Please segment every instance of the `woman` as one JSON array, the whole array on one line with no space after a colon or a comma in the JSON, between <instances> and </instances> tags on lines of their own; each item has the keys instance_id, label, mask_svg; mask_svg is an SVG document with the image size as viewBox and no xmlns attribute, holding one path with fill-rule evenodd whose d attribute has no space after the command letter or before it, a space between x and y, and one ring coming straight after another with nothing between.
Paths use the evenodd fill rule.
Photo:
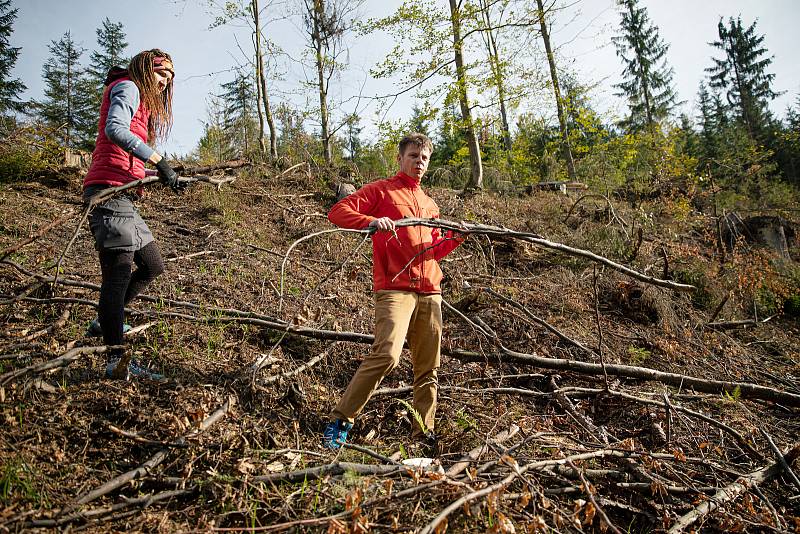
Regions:
<instances>
[{"instance_id":1,"label":"woman","mask_svg":"<svg viewBox=\"0 0 800 534\"><path fill-rule=\"evenodd\" d=\"M180 188L178 176L162 156L147 144L166 137L172 123L172 101L174 70L170 55L154 48L140 53L131 59L128 69L112 68L108 75L101 105L97 139L91 166L84 180L84 201L106 188L122 185L145 177L144 162L155 164L162 181L178 192ZM99 255L102 277L97 319L91 323L87 335L102 336L106 345L123 345L124 307L153 280L164 271L164 263L158 246L134 204L139 198L141 191L128 190L94 207L90 217L90 226ZM134 364L124 349L109 350L106 371L107 377L128 379L131 375L159 380L163 377ZM138 268L132 272L134 262Z\"/></svg>"}]
</instances>

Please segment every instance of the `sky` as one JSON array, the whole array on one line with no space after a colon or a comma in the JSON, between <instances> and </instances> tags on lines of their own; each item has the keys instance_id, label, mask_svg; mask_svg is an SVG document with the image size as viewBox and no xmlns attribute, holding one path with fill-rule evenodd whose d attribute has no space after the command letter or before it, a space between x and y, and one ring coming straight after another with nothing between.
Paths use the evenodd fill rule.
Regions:
<instances>
[{"instance_id":1,"label":"sky","mask_svg":"<svg viewBox=\"0 0 800 534\"><path fill-rule=\"evenodd\" d=\"M23 99L43 98L42 66L49 56L48 44L70 30L73 40L86 49L84 66L96 44L96 31L105 17L124 24L130 54L156 47L169 51L175 63L174 126L169 139L159 149L178 156L193 151L203 132L202 121L207 118L208 94L220 93L219 85L233 78L232 68L247 61L243 53L251 48L250 31L240 22L209 29L217 11L205 0L136 0L130 3L105 0L14 0L12 5L19 9L10 42L23 50L12 74L28 86ZM797 60L797 23L800 19L800 0L639 0L670 47L667 58L675 73L674 82L685 112L694 114L695 94L715 51L707 44L715 39L719 17L741 16L745 25L757 20L757 32L766 36L764 45L775 58L770 70L776 75L773 90L787 92L772 103L772 110L782 116L787 106L794 103L800 90L800 64ZM620 117L626 110L624 102L614 95L622 67L609 38L616 33L620 18L613 0L571 0L552 25L552 38L560 68L577 70L582 82L596 86L591 95L594 106L611 117ZM368 124L377 117L377 108L367 100L347 100L355 93L369 96L386 94L402 81L375 80L369 76L369 68L382 59L394 42L386 34L354 40L349 53L351 68L332 91L334 98L347 101L343 109L357 105L366 123L365 136L374 135L375 129ZM276 71L282 79L275 82L274 106L281 100L299 108L313 102L314 94L298 94L303 81L315 74L304 70L297 61L303 51L303 34L291 12L301 0L289 0L268 10L271 37L285 52ZM401 0L366 0L361 10L361 18L383 16L393 12ZM387 117L407 118L413 101L410 96L395 102Z\"/></svg>"}]
</instances>

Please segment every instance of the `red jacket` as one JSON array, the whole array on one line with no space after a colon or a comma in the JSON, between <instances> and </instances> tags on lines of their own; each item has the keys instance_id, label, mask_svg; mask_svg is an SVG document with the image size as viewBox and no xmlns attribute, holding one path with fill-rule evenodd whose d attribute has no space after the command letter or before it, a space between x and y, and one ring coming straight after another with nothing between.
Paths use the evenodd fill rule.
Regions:
<instances>
[{"instance_id":1,"label":"red jacket","mask_svg":"<svg viewBox=\"0 0 800 534\"><path fill-rule=\"evenodd\" d=\"M144 162L127 152L107 138L105 131L106 122L110 105L110 89L117 84L130 78L123 77L115 80L106 87L103 95L98 126L98 133L95 148L92 155L92 164L84 180L84 187L91 185L105 185L116 186L125 184L145 177L145 171ZM130 127L132 133L147 143L147 126L149 118L149 111L141 102L132 119Z\"/></svg>"},{"instance_id":2,"label":"red jacket","mask_svg":"<svg viewBox=\"0 0 800 534\"><path fill-rule=\"evenodd\" d=\"M377 232L372 235L373 249L373 290L397 290L428 294L441 293L442 272L437 262L463 242L461 235L442 237L440 229L421 226L397 227L397 240L391 232ZM439 218L439 210L435 202L422 191L417 180L403 173L399 173L393 177L368 184L333 206L327 216L334 225L350 229L364 229L376 218L387 217L396 220L408 217L427 218Z\"/></svg>"}]
</instances>

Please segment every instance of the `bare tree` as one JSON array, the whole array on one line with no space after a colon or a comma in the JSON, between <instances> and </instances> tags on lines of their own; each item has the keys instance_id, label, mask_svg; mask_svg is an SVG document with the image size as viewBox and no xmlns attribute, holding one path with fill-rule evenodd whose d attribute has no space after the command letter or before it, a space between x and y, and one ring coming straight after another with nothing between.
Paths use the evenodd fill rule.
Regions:
<instances>
[{"instance_id":1,"label":"bare tree","mask_svg":"<svg viewBox=\"0 0 800 534\"><path fill-rule=\"evenodd\" d=\"M345 57L347 50L345 36L353 27L356 12L363 3L363 0L303 0L303 22L308 39L307 43L311 52L316 73L316 80L315 84L319 100L319 113L321 129L321 138L325 161L329 166L332 162L332 138L335 130L331 124L329 98L329 91L331 80L338 75L345 66Z\"/></svg>"},{"instance_id":2,"label":"bare tree","mask_svg":"<svg viewBox=\"0 0 800 534\"><path fill-rule=\"evenodd\" d=\"M537 13L540 25L541 35L547 56L556 103L560 130L562 141L562 151L567 164L569 179L574 181L576 176L570 145L568 133L566 116L559 86L557 71L549 34L545 17L545 11L542 0L536 0L537 6Z\"/></svg>"},{"instance_id":3,"label":"bare tree","mask_svg":"<svg viewBox=\"0 0 800 534\"><path fill-rule=\"evenodd\" d=\"M266 79L262 49L262 35L261 31L259 1L257 0L252 0L251 8L254 26L254 41L256 53L256 70L258 89L259 112L258 113L261 127L259 141L262 154L266 152L263 139L264 123L264 115L268 125L270 136L270 159L274 162L277 158L277 134L274 119L271 111L269 97L267 90ZM263 115L260 109L263 104Z\"/></svg>"},{"instance_id":4,"label":"bare tree","mask_svg":"<svg viewBox=\"0 0 800 534\"><path fill-rule=\"evenodd\" d=\"M454 57L456 68L456 79L458 99L462 114L462 121L465 132L470 158L470 179L467 185L467 189L483 189L483 169L480 150L467 91L467 77L463 57L463 48L464 42L461 35L461 1L449 0L450 8Z\"/></svg>"}]
</instances>

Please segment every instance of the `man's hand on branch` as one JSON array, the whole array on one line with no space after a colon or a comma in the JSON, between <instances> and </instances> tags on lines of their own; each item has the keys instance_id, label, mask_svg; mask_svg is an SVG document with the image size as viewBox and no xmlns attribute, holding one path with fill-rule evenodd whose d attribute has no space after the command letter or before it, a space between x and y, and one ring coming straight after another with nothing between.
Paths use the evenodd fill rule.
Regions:
<instances>
[{"instance_id":1,"label":"man's hand on branch","mask_svg":"<svg viewBox=\"0 0 800 534\"><path fill-rule=\"evenodd\" d=\"M382 217L372 220L369 225L369 228L373 228L377 231L395 231L395 223L391 218L387 217Z\"/></svg>"}]
</instances>

